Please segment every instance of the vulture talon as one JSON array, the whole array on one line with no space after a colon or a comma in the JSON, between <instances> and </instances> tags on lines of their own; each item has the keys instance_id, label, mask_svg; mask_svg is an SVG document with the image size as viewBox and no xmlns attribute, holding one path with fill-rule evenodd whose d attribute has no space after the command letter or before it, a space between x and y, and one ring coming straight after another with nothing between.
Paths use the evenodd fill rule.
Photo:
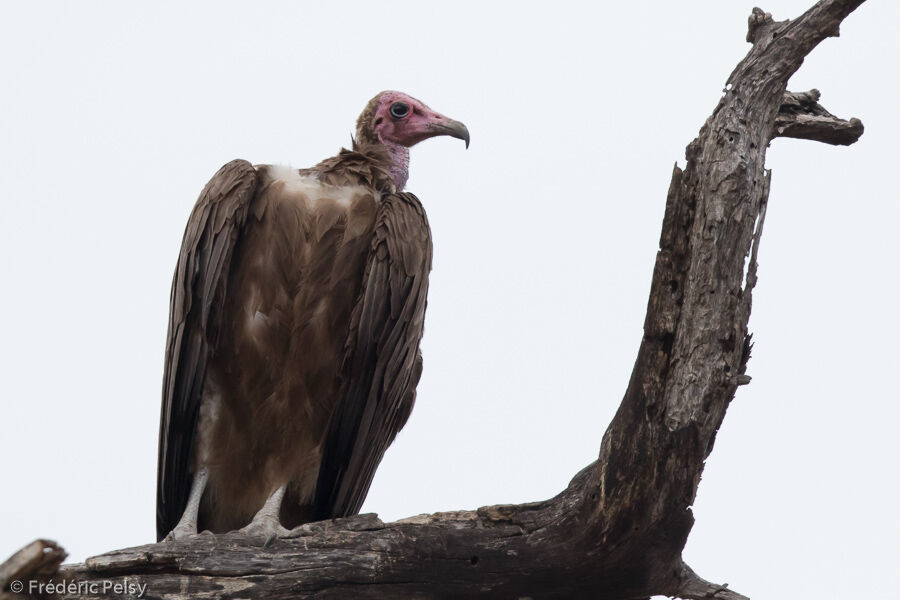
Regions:
<instances>
[{"instance_id":1,"label":"vulture talon","mask_svg":"<svg viewBox=\"0 0 900 600\"><path fill-rule=\"evenodd\" d=\"M194 537L198 535L195 531L193 532L185 530L180 531L176 528L171 531L167 535L163 540L167 543L188 539Z\"/></svg>"},{"instance_id":2,"label":"vulture talon","mask_svg":"<svg viewBox=\"0 0 900 600\"><path fill-rule=\"evenodd\" d=\"M249 524L237 531L242 535L256 538L261 537L265 538L264 546L269 546L274 539L278 537L286 537L290 531L285 528L275 519L267 519L255 519Z\"/></svg>"}]
</instances>

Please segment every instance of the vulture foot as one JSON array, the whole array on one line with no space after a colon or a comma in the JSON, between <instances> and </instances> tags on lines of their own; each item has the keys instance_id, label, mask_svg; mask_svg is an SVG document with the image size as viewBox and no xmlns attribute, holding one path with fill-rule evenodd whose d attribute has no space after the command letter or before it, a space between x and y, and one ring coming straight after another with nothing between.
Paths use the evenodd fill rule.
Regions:
<instances>
[{"instance_id":1,"label":"vulture foot","mask_svg":"<svg viewBox=\"0 0 900 600\"><path fill-rule=\"evenodd\" d=\"M196 522L192 523L179 523L164 539L165 542L170 542L188 539L189 538L197 537L198 533L196 527Z\"/></svg>"},{"instance_id":2,"label":"vulture foot","mask_svg":"<svg viewBox=\"0 0 900 600\"><path fill-rule=\"evenodd\" d=\"M239 532L247 536L266 538L266 545L269 545L274 538L286 536L290 531L281 525L279 517L281 503L285 490L286 486L282 485L267 500L262 508L257 513L249 524L239 530Z\"/></svg>"},{"instance_id":3,"label":"vulture foot","mask_svg":"<svg viewBox=\"0 0 900 600\"><path fill-rule=\"evenodd\" d=\"M277 517L267 516L260 517L258 514L249 524L239 530L240 533L249 537L261 537L270 538L286 536L290 531L281 525Z\"/></svg>"}]
</instances>

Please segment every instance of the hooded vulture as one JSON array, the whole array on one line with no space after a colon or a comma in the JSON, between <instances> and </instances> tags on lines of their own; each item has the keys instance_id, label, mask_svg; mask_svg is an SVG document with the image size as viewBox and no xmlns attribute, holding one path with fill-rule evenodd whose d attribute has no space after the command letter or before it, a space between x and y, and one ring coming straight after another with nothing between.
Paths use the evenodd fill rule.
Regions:
<instances>
[{"instance_id":1,"label":"hooded vulture","mask_svg":"<svg viewBox=\"0 0 900 600\"><path fill-rule=\"evenodd\" d=\"M172 286L160 426L157 490L157 539L179 539L206 530L216 533L239 529L249 535L275 536L305 522L357 514L382 456L410 415L422 366L420 350L432 249L430 232L423 206L413 194L402 192L408 177L409 147L428 138L445 134L469 142L468 129L403 93L388 91L373 97L359 118L353 145L313 167L299 170L235 160L222 167L203 189L186 226Z\"/></svg>"}]
</instances>

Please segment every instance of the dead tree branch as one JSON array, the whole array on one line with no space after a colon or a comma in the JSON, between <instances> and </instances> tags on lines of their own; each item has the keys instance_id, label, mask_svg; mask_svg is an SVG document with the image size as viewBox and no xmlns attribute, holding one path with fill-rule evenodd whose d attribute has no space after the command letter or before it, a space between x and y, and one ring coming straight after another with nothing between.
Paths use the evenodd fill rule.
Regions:
<instances>
[{"instance_id":1,"label":"dead tree branch","mask_svg":"<svg viewBox=\"0 0 900 600\"><path fill-rule=\"evenodd\" d=\"M834 145L850 145L860 138L864 130L862 122L858 119L845 120L834 116L817 103L821 94L816 88L807 92L799 93L786 92L775 121L774 137L787 137L811 140Z\"/></svg>"},{"instance_id":2,"label":"dead tree branch","mask_svg":"<svg viewBox=\"0 0 900 600\"><path fill-rule=\"evenodd\" d=\"M770 187L764 152L774 136L796 137L849 145L863 133L859 120L839 120L817 104L819 93L787 94L786 83L812 49L825 38L837 35L840 22L864 0L822 0L794 21L777 22L757 8L750 18L748 40L754 45L728 79L727 91L688 149L685 169L673 168L641 344L625 397L602 439L598 460L577 474L566 489L552 499L531 504L490 506L476 510L425 515L385 524L372 515L306 525L269 544L231 534L143 546L113 552L62 568L56 577L89 582L124 578L147 585L146 598L178 599L236 597L293 598L548 598L635 599L660 594L693 599L739 600L744 596L703 580L682 562L681 554L693 524L692 507L706 458L737 387L750 381L745 372L751 346L747 328L756 276L756 259ZM88 592L75 597L100 599L104 595Z\"/></svg>"},{"instance_id":3,"label":"dead tree branch","mask_svg":"<svg viewBox=\"0 0 900 600\"><path fill-rule=\"evenodd\" d=\"M20 593L29 591L29 586L24 582L37 581L45 581L54 575L67 555L64 550L51 541L38 539L26 546L14 554L0 566L0 600L12 600L16 598L21 598ZM18 590L18 584L23 587Z\"/></svg>"}]
</instances>

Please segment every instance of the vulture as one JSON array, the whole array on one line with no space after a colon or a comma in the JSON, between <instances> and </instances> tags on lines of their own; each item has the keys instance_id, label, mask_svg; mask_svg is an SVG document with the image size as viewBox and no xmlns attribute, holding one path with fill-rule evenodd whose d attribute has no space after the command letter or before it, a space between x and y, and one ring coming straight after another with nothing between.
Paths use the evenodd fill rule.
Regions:
<instances>
[{"instance_id":1,"label":"vulture","mask_svg":"<svg viewBox=\"0 0 900 600\"><path fill-rule=\"evenodd\" d=\"M446 135L469 142L468 128L405 94L387 90L372 98L358 119L352 146L306 170L235 160L221 167L201 192L186 227L172 285L163 385L157 477L157 539L180 539L205 530L217 533L239 530L247 535L277 536L305 522L358 514L383 454L411 413L422 368L420 349L432 252L430 230L421 202L404 188L408 178L409 148L427 138Z\"/></svg>"}]
</instances>

